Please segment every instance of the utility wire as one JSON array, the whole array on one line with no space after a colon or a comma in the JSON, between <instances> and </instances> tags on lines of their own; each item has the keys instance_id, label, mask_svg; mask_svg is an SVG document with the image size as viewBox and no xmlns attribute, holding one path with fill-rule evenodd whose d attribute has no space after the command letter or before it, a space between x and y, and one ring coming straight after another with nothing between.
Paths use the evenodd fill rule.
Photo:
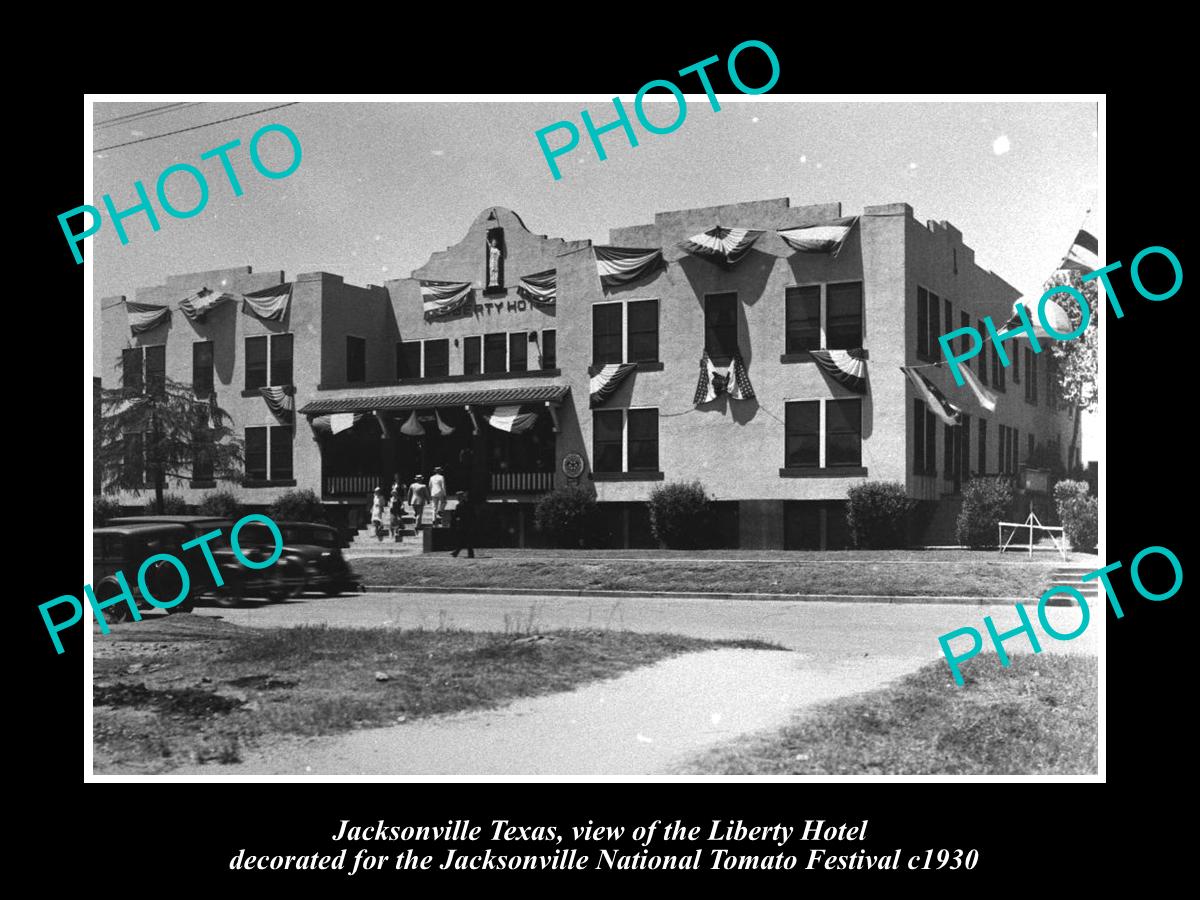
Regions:
<instances>
[{"instance_id":1,"label":"utility wire","mask_svg":"<svg viewBox=\"0 0 1200 900\"><path fill-rule=\"evenodd\" d=\"M233 116L157 135L150 136L98 149L93 153L99 153L156 139L179 134L218 124L235 120L294 105L295 101Z\"/></svg>"},{"instance_id":2,"label":"utility wire","mask_svg":"<svg viewBox=\"0 0 1200 900\"><path fill-rule=\"evenodd\" d=\"M158 115L169 112L198 105L198 103L176 103L115 117L94 123L93 127L98 128L111 126Z\"/></svg>"}]
</instances>

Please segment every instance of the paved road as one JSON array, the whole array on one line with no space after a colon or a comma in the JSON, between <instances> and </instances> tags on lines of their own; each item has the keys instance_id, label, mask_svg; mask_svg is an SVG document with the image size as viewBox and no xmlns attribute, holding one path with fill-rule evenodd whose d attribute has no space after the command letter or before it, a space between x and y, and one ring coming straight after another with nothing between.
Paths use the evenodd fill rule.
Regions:
<instances>
[{"instance_id":1,"label":"paved road","mask_svg":"<svg viewBox=\"0 0 1200 900\"><path fill-rule=\"evenodd\" d=\"M236 624L258 627L316 624L353 627L435 628L439 626L493 631L590 627L607 627L644 632L670 632L705 638L758 638L777 642L814 660L840 660L870 656L910 658L915 665L941 655L937 636L968 625L984 633L983 616L992 615L998 631L1004 632L1020 624L1012 605L980 606L975 605L856 603L643 598L620 600L558 596L510 597L467 594L375 593L332 598L308 598L277 604L254 604L235 609L197 608L197 614L222 616ZM1081 637L1068 642L1055 641L1038 632L1044 651L1097 654L1105 616L1093 613L1090 625ZM1061 634L1075 630L1080 613L1074 608L1048 608L1048 620ZM1029 649L1025 637L1008 640L1009 653ZM1035 609L1027 604L1027 610L1038 629Z\"/></svg>"}]
</instances>

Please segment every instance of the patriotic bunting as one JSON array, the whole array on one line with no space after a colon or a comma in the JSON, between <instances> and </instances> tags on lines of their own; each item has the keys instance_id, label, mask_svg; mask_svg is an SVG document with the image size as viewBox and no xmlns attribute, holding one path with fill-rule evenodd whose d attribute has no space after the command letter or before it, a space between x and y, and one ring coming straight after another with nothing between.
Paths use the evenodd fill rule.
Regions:
<instances>
[{"instance_id":1,"label":"patriotic bunting","mask_svg":"<svg viewBox=\"0 0 1200 900\"><path fill-rule=\"evenodd\" d=\"M1046 331L1041 322L1041 316L1038 315L1036 305L1032 308L1018 300L1013 305L1013 315L998 332L999 337L1005 335L1008 331L1021 327L1022 323L1017 307L1023 305L1033 327L1034 333L1039 340L1054 340L1055 338ZM1061 334L1069 334L1073 329L1070 319L1066 311L1051 298L1044 306L1046 320L1053 329ZM1017 339L1028 339L1028 332L1023 332L1013 337Z\"/></svg>"},{"instance_id":2,"label":"patriotic bunting","mask_svg":"<svg viewBox=\"0 0 1200 900\"><path fill-rule=\"evenodd\" d=\"M960 409L949 402L940 390L922 373L915 368L902 366L900 369L913 385L917 392L925 401L931 411L946 424L952 426L961 424L962 413Z\"/></svg>"},{"instance_id":3,"label":"patriotic bunting","mask_svg":"<svg viewBox=\"0 0 1200 900\"><path fill-rule=\"evenodd\" d=\"M336 413L329 416L331 434L336 435L352 427L356 422L361 414L351 413Z\"/></svg>"},{"instance_id":4,"label":"patriotic bunting","mask_svg":"<svg viewBox=\"0 0 1200 900\"><path fill-rule=\"evenodd\" d=\"M795 251L809 253L832 253L836 258L844 241L858 220L858 216L837 219L830 222L777 231L777 234Z\"/></svg>"},{"instance_id":5,"label":"patriotic bunting","mask_svg":"<svg viewBox=\"0 0 1200 900\"><path fill-rule=\"evenodd\" d=\"M521 406L500 406L495 408L493 414L483 416L491 426L500 430L512 433L520 433L529 430L536 423L538 416L537 412L529 413L521 413Z\"/></svg>"},{"instance_id":6,"label":"patriotic bunting","mask_svg":"<svg viewBox=\"0 0 1200 900\"><path fill-rule=\"evenodd\" d=\"M854 392L861 394L867 394L866 365L861 348L849 350L819 350L811 351L811 356L826 375Z\"/></svg>"},{"instance_id":7,"label":"patriotic bunting","mask_svg":"<svg viewBox=\"0 0 1200 900\"><path fill-rule=\"evenodd\" d=\"M373 414L381 430L381 438L386 439L394 437L393 429L394 421L392 417L378 410L374 410Z\"/></svg>"},{"instance_id":8,"label":"patriotic bunting","mask_svg":"<svg viewBox=\"0 0 1200 900\"><path fill-rule=\"evenodd\" d=\"M271 321L282 321L288 310L292 292L292 285L288 283L250 294L239 295L244 303L243 310L261 319Z\"/></svg>"},{"instance_id":9,"label":"patriotic bunting","mask_svg":"<svg viewBox=\"0 0 1200 900\"><path fill-rule=\"evenodd\" d=\"M406 436L417 437L424 436L426 433L424 427L420 422L418 418L417 411L413 410L410 416L400 428L400 432Z\"/></svg>"},{"instance_id":10,"label":"patriotic bunting","mask_svg":"<svg viewBox=\"0 0 1200 900\"><path fill-rule=\"evenodd\" d=\"M195 322L203 322L208 312L222 304L237 299L234 295L226 292L212 291L205 287L200 289L197 293L181 301L179 305L180 309L189 320Z\"/></svg>"},{"instance_id":11,"label":"patriotic bunting","mask_svg":"<svg viewBox=\"0 0 1200 900\"><path fill-rule=\"evenodd\" d=\"M718 225L700 234L695 235L679 244L679 248L689 253L729 267L736 265L749 251L757 239L762 235L763 231L740 228L728 228Z\"/></svg>"},{"instance_id":12,"label":"patriotic bunting","mask_svg":"<svg viewBox=\"0 0 1200 900\"><path fill-rule=\"evenodd\" d=\"M632 282L638 280L664 264L661 249L645 248L641 249L609 246L594 246L597 269L602 287L607 288Z\"/></svg>"},{"instance_id":13,"label":"patriotic bunting","mask_svg":"<svg viewBox=\"0 0 1200 900\"><path fill-rule=\"evenodd\" d=\"M132 335L142 334L155 328L169 320L170 316L170 308L163 306L126 301L126 307Z\"/></svg>"},{"instance_id":14,"label":"patriotic bunting","mask_svg":"<svg viewBox=\"0 0 1200 900\"><path fill-rule=\"evenodd\" d=\"M975 395L981 406L990 412L995 411L998 395L980 383L974 373L969 366L963 365L958 368L967 384Z\"/></svg>"},{"instance_id":15,"label":"patriotic bunting","mask_svg":"<svg viewBox=\"0 0 1200 900\"><path fill-rule=\"evenodd\" d=\"M635 364L622 364L612 363L606 365L594 376L590 380L589 388L590 394L590 407L594 408L603 405L613 394L626 377L637 368Z\"/></svg>"},{"instance_id":16,"label":"patriotic bunting","mask_svg":"<svg viewBox=\"0 0 1200 900\"><path fill-rule=\"evenodd\" d=\"M693 401L694 407L709 402L726 393L731 399L742 400L755 399L756 395L751 385L740 355L735 355L728 367L716 367L705 350L701 358L699 379Z\"/></svg>"},{"instance_id":17,"label":"patriotic bunting","mask_svg":"<svg viewBox=\"0 0 1200 900\"><path fill-rule=\"evenodd\" d=\"M455 432L455 428L446 425L440 417L440 413L435 409L435 419L439 433L443 436L447 436L451 435Z\"/></svg>"},{"instance_id":18,"label":"patriotic bunting","mask_svg":"<svg viewBox=\"0 0 1200 900\"><path fill-rule=\"evenodd\" d=\"M294 396L286 391L285 387L259 387L259 393L264 399L268 407L274 415L281 420L289 423L294 421Z\"/></svg>"},{"instance_id":19,"label":"patriotic bunting","mask_svg":"<svg viewBox=\"0 0 1200 900\"><path fill-rule=\"evenodd\" d=\"M330 416L326 415L322 416L309 416L309 424L314 434L314 437L322 435L328 435L332 434Z\"/></svg>"},{"instance_id":20,"label":"patriotic bunting","mask_svg":"<svg viewBox=\"0 0 1200 900\"><path fill-rule=\"evenodd\" d=\"M555 268L545 271L521 277L517 287L517 294L533 303L546 306L556 304L556 289L557 273Z\"/></svg>"},{"instance_id":21,"label":"patriotic bunting","mask_svg":"<svg viewBox=\"0 0 1200 900\"><path fill-rule=\"evenodd\" d=\"M420 288L425 316L431 319L449 315L463 306L471 295L471 283L444 282L440 281L420 281Z\"/></svg>"}]
</instances>

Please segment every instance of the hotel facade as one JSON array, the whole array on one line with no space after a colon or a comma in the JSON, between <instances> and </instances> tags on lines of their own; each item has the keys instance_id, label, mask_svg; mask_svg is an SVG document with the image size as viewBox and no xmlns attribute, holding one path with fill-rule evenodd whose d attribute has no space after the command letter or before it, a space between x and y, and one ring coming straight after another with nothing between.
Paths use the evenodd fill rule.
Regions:
<instances>
[{"instance_id":1,"label":"hotel facade","mask_svg":"<svg viewBox=\"0 0 1200 900\"><path fill-rule=\"evenodd\" d=\"M907 203L870 206L845 218L839 204L799 206L777 199L659 213L651 223L613 228L607 246L533 234L514 211L494 206L481 211L458 244L434 254L409 277L359 288L330 273L257 272L248 267L169 276L163 284L102 300L102 386L134 389L164 375L218 401L246 443L245 477L235 483L214 481L204 470L167 488L194 504L215 488L234 490L249 507L266 507L288 489L311 488L328 505L331 518L353 529L363 523L373 488L444 467L449 487L485 500L483 545L535 546L547 540L533 529L533 507L544 492L573 483L594 492L604 514L605 539L613 546L652 546L645 500L658 483L699 480L716 501L721 544L741 548L837 548L847 545L844 511L848 488L867 480L899 482L923 509L917 543L951 544L962 484L974 474L1012 474L1024 485L1018 512L1048 499L1022 471L1027 461L1055 456L1067 468L1073 418L1056 398L1049 352L1032 355L1025 340L1006 341L1013 364L1002 368L989 342L970 369L997 400L990 412L942 366L938 336L960 326L1007 322L1018 293L998 276L979 267L959 231L947 222L918 222ZM915 366L962 412L957 426L939 421L900 367ZM849 351L865 370L865 385L833 377L812 351ZM695 238L730 233L750 241L733 258L698 254ZM849 223L837 246L798 248L792 237L828 223ZM139 435L126 436L128 465L140 467ZM126 505L145 503L146 492L118 497Z\"/></svg>"}]
</instances>

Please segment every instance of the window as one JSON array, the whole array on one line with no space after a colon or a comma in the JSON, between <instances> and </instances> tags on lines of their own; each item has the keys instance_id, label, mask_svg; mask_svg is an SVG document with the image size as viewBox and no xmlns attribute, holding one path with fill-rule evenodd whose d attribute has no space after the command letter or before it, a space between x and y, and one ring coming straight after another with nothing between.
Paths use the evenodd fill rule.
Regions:
<instances>
[{"instance_id":1,"label":"window","mask_svg":"<svg viewBox=\"0 0 1200 900\"><path fill-rule=\"evenodd\" d=\"M146 484L143 439L143 435L139 433L128 433L123 436L123 460L124 476L131 484L140 485Z\"/></svg>"},{"instance_id":2,"label":"window","mask_svg":"<svg viewBox=\"0 0 1200 900\"><path fill-rule=\"evenodd\" d=\"M197 397L204 398L211 396L214 389L214 346L212 341L198 341L193 343L193 369L192 380L193 392Z\"/></svg>"},{"instance_id":3,"label":"window","mask_svg":"<svg viewBox=\"0 0 1200 900\"><path fill-rule=\"evenodd\" d=\"M1047 357L1046 374L1046 394L1048 407L1052 410L1057 410L1059 393L1057 383L1057 378L1058 360L1052 355Z\"/></svg>"},{"instance_id":4,"label":"window","mask_svg":"<svg viewBox=\"0 0 1200 900\"><path fill-rule=\"evenodd\" d=\"M361 337L346 336L346 382L351 383L366 382L366 339Z\"/></svg>"},{"instance_id":5,"label":"window","mask_svg":"<svg viewBox=\"0 0 1200 900\"><path fill-rule=\"evenodd\" d=\"M593 412L593 471L602 473L621 472L623 464L622 454L623 450L622 443L624 410L598 410Z\"/></svg>"},{"instance_id":6,"label":"window","mask_svg":"<svg viewBox=\"0 0 1200 900\"><path fill-rule=\"evenodd\" d=\"M941 334L942 314L941 297L922 287L918 287L917 306L918 329L917 342L917 355L932 362L942 356L938 339Z\"/></svg>"},{"instance_id":7,"label":"window","mask_svg":"<svg viewBox=\"0 0 1200 900\"><path fill-rule=\"evenodd\" d=\"M635 363L640 362L656 362L659 358L659 303L657 299L631 301L627 304L628 332L628 348L625 362Z\"/></svg>"},{"instance_id":8,"label":"window","mask_svg":"<svg viewBox=\"0 0 1200 900\"><path fill-rule=\"evenodd\" d=\"M247 481L288 481L293 479L293 429L289 426L273 426L271 427L246 427L245 432L245 473Z\"/></svg>"},{"instance_id":9,"label":"window","mask_svg":"<svg viewBox=\"0 0 1200 900\"><path fill-rule=\"evenodd\" d=\"M643 472L657 472L659 467L658 430L658 410L654 408L598 410L593 412L593 470L598 473Z\"/></svg>"},{"instance_id":10,"label":"window","mask_svg":"<svg viewBox=\"0 0 1200 900\"><path fill-rule=\"evenodd\" d=\"M463 349L464 375L477 375L482 373L482 338L478 336L470 336L463 339Z\"/></svg>"},{"instance_id":11,"label":"window","mask_svg":"<svg viewBox=\"0 0 1200 900\"><path fill-rule=\"evenodd\" d=\"M160 393L165 390L166 369L165 345L145 346L145 388L147 393Z\"/></svg>"},{"instance_id":12,"label":"window","mask_svg":"<svg viewBox=\"0 0 1200 900\"><path fill-rule=\"evenodd\" d=\"M943 424L943 480L952 481L955 476L955 464L956 460L955 449L955 433L958 427Z\"/></svg>"},{"instance_id":13,"label":"window","mask_svg":"<svg viewBox=\"0 0 1200 900\"><path fill-rule=\"evenodd\" d=\"M929 296L928 326L929 330L928 340L929 346L929 355L931 359L936 360L943 358L938 339L941 333L940 328L940 300L938 296L930 291Z\"/></svg>"},{"instance_id":14,"label":"window","mask_svg":"<svg viewBox=\"0 0 1200 900\"><path fill-rule=\"evenodd\" d=\"M820 467L820 401L809 401L789 402L785 404L785 467L790 468Z\"/></svg>"},{"instance_id":15,"label":"window","mask_svg":"<svg viewBox=\"0 0 1200 900\"><path fill-rule=\"evenodd\" d=\"M245 446L244 451L246 480L266 481L268 474L268 457L267 453L268 431L267 427L246 427L245 432Z\"/></svg>"},{"instance_id":16,"label":"window","mask_svg":"<svg viewBox=\"0 0 1200 900\"><path fill-rule=\"evenodd\" d=\"M143 367L144 353L142 347L123 349L122 356L122 386L126 394L142 394L144 385L143 376Z\"/></svg>"},{"instance_id":17,"label":"window","mask_svg":"<svg viewBox=\"0 0 1200 900\"><path fill-rule=\"evenodd\" d=\"M1034 455L1035 449L1035 442L1034 435L1030 434L1027 438L1026 457L1027 461Z\"/></svg>"},{"instance_id":18,"label":"window","mask_svg":"<svg viewBox=\"0 0 1200 900\"><path fill-rule=\"evenodd\" d=\"M1029 348L1024 349L1026 357L1026 382L1025 386L1026 400L1034 405L1038 405L1038 362L1037 355Z\"/></svg>"},{"instance_id":19,"label":"window","mask_svg":"<svg viewBox=\"0 0 1200 900\"><path fill-rule=\"evenodd\" d=\"M628 471L659 471L658 424L658 409L628 409Z\"/></svg>"},{"instance_id":20,"label":"window","mask_svg":"<svg viewBox=\"0 0 1200 900\"><path fill-rule=\"evenodd\" d=\"M449 376L449 339L432 339L424 342L424 363L423 378Z\"/></svg>"},{"instance_id":21,"label":"window","mask_svg":"<svg viewBox=\"0 0 1200 900\"><path fill-rule=\"evenodd\" d=\"M820 323L821 293L820 284L786 288L785 353L791 354L821 349L822 340Z\"/></svg>"},{"instance_id":22,"label":"window","mask_svg":"<svg viewBox=\"0 0 1200 900\"><path fill-rule=\"evenodd\" d=\"M545 370L549 370L557 368L556 350L556 330L551 329L542 331L541 348L541 369Z\"/></svg>"},{"instance_id":23,"label":"window","mask_svg":"<svg viewBox=\"0 0 1200 900\"><path fill-rule=\"evenodd\" d=\"M205 452L209 439L208 431L203 428L197 428L192 435L193 444L192 451L192 473L191 477L193 481L213 481L214 473L213 460L209 452Z\"/></svg>"},{"instance_id":24,"label":"window","mask_svg":"<svg viewBox=\"0 0 1200 900\"><path fill-rule=\"evenodd\" d=\"M623 303L593 304L593 366L602 366L609 363L623 363L623 340L622 329Z\"/></svg>"},{"instance_id":25,"label":"window","mask_svg":"<svg viewBox=\"0 0 1200 900\"><path fill-rule=\"evenodd\" d=\"M489 374L507 372L507 334L502 332L484 335L484 372Z\"/></svg>"},{"instance_id":26,"label":"window","mask_svg":"<svg viewBox=\"0 0 1200 900\"><path fill-rule=\"evenodd\" d=\"M943 334L947 334L955 329L952 302L947 298L943 298L944 310L944 329ZM940 343L937 345L938 355L941 356L940 347Z\"/></svg>"},{"instance_id":27,"label":"window","mask_svg":"<svg viewBox=\"0 0 1200 900\"><path fill-rule=\"evenodd\" d=\"M1020 452L1019 429L1012 429L1010 436L1012 443L1011 457L1012 461L1012 466L1011 473L1016 474L1020 465Z\"/></svg>"},{"instance_id":28,"label":"window","mask_svg":"<svg viewBox=\"0 0 1200 900\"><path fill-rule=\"evenodd\" d=\"M825 467L850 466L861 466L861 400L857 399L825 400Z\"/></svg>"},{"instance_id":29,"label":"window","mask_svg":"<svg viewBox=\"0 0 1200 900\"><path fill-rule=\"evenodd\" d=\"M528 362L528 336L526 332L509 333L509 345L508 368L509 372L521 372L527 370Z\"/></svg>"},{"instance_id":30,"label":"window","mask_svg":"<svg viewBox=\"0 0 1200 900\"><path fill-rule=\"evenodd\" d=\"M923 475L936 475L936 418L923 400L916 398L914 402L914 474Z\"/></svg>"},{"instance_id":31,"label":"window","mask_svg":"<svg viewBox=\"0 0 1200 900\"><path fill-rule=\"evenodd\" d=\"M1013 383L1020 383L1020 366L1022 349L1014 346L1009 352L1012 374ZM1026 349L1026 369L1028 374L1028 352Z\"/></svg>"},{"instance_id":32,"label":"window","mask_svg":"<svg viewBox=\"0 0 1200 900\"><path fill-rule=\"evenodd\" d=\"M422 345L420 341L405 341L396 344L396 380L421 378L421 351Z\"/></svg>"},{"instance_id":33,"label":"window","mask_svg":"<svg viewBox=\"0 0 1200 900\"><path fill-rule=\"evenodd\" d=\"M736 293L709 294L705 298L705 349L715 365L727 365L738 351L738 314Z\"/></svg>"},{"instance_id":34,"label":"window","mask_svg":"<svg viewBox=\"0 0 1200 900\"><path fill-rule=\"evenodd\" d=\"M987 347L991 357L992 381L992 386L999 391L1006 391L1005 380L1006 380L1005 367L1001 365L1000 357L995 345L992 341L988 340Z\"/></svg>"},{"instance_id":35,"label":"window","mask_svg":"<svg viewBox=\"0 0 1200 900\"><path fill-rule=\"evenodd\" d=\"M988 472L987 465L987 421L981 417L978 421L978 471L980 475L984 475Z\"/></svg>"},{"instance_id":36,"label":"window","mask_svg":"<svg viewBox=\"0 0 1200 900\"><path fill-rule=\"evenodd\" d=\"M284 386L293 384L293 337L291 333L271 335L270 340L271 366L270 364L271 379L270 384L274 386Z\"/></svg>"},{"instance_id":37,"label":"window","mask_svg":"<svg viewBox=\"0 0 1200 900\"><path fill-rule=\"evenodd\" d=\"M863 332L862 287L861 282L826 284L826 316L825 349L846 349L861 348L863 344Z\"/></svg>"},{"instance_id":38,"label":"window","mask_svg":"<svg viewBox=\"0 0 1200 900\"><path fill-rule=\"evenodd\" d=\"M959 465L960 477L965 480L971 476L971 415L963 414L960 429L960 442Z\"/></svg>"},{"instance_id":39,"label":"window","mask_svg":"<svg viewBox=\"0 0 1200 900\"><path fill-rule=\"evenodd\" d=\"M248 392L268 385L268 336L249 337L245 339L245 388Z\"/></svg>"},{"instance_id":40,"label":"window","mask_svg":"<svg viewBox=\"0 0 1200 900\"><path fill-rule=\"evenodd\" d=\"M964 334L959 340L959 354L966 353L969 346L969 335ZM960 314L960 328L970 328L970 315L963 310ZM969 366L969 360L964 360L960 363L964 366Z\"/></svg>"},{"instance_id":41,"label":"window","mask_svg":"<svg viewBox=\"0 0 1200 900\"><path fill-rule=\"evenodd\" d=\"M978 361L978 373L980 382L986 386L988 383L988 365L989 343L986 337L982 337L987 334L984 328L982 320L977 320L977 331L981 336L982 344L979 354L975 357Z\"/></svg>"}]
</instances>

